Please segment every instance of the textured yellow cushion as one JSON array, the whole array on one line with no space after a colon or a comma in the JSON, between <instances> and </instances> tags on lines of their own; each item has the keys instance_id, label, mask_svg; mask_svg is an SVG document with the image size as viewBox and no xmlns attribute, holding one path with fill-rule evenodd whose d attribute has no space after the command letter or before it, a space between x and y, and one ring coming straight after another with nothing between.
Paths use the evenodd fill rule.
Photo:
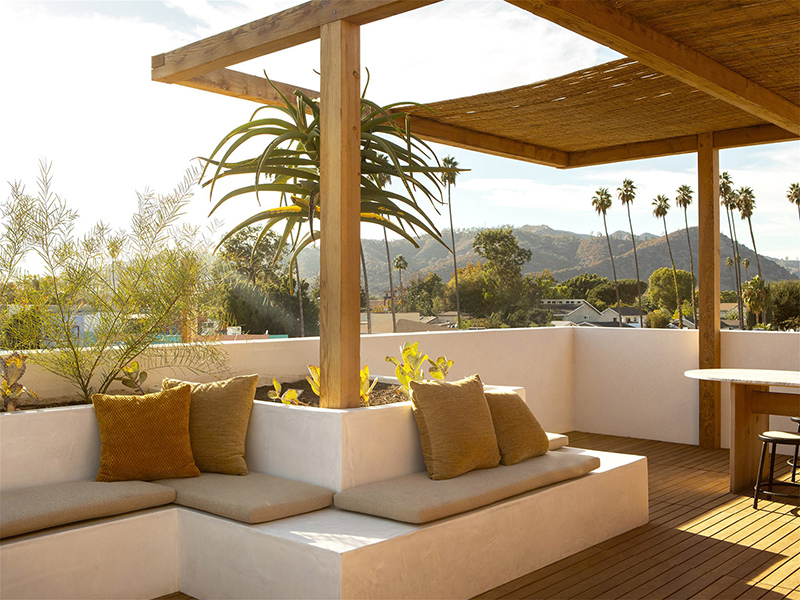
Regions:
<instances>
[{"instance_id":1,"label":"textured yellow cushion","mask_svg":"<svg viewBox=\"0 0 800 600\"><path fill-rule=\"evenodd\" d=\"M512 391L485 391L485 396L490 410L501 458L501 465L512 465L529 458L542 455L548 451L549 443L547 435L522 398L516 393Z\"/></svg>"},{"instance_id":2,"label":"textured yellow cushion","mask_svg":"<svg viewBox=\"0 0 800 600\"><path fill-rule=\"evenodd\" d=\"M433 381L412 382L410 386L414 415L418 426L423 454L430 478L436 480L453 478L475 469L490 468L498 465L500 457L491 416L483 391L483 386L479 377L475 375L453 383Z\"/></svg>"},{"instance_id":3,"label":"textured yellow cushion","mask_svg":"<svg viewBox=\"0 0 800 600\"><path fill-rule=\"evenodd\" d=\"M258 380L258 375L248 375L210 383L188 383L191 387L191 407L189 425L192 450L195 462L200 471L236 475L246 475L248 471L244 457L246 436ZM166 378L162 383L162 389L170 389L188 382Z\"/></svg>"},{"instance_id":4,"label":"textured yellow cushion","mask_svg":"<svg viewBox=\"0 0 800 600\"><path fill-rule=\"evenodd\" d=\"M96 480L101 481L149 480L200 476L192 455L189 433L190 389L188 385L169 390L140 396L94 394L92 398L98 422L101 439L101 463Z\"/></svg>"}]
</instances>

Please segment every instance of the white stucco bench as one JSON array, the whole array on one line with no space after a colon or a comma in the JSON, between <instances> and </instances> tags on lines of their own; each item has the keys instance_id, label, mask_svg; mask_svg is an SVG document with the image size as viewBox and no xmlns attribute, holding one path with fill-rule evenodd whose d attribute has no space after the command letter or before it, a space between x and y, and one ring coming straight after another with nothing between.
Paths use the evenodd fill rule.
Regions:
<instances>
[{"instance_id":1,"label":"white stucco bench","mask_svg":"<svg viewBox=\"0 0 800 600\"><path fill-rule=\"evenodd\" d=\"M292 598L469 597L647 522L646 460L640 457L562 448L550 454L578 457L587 466L599 460L601 466L582 476L556 483L427 523L411 524L330 507L260 523L241 522L261 518L245 505L232 509L229 502L242 493L209 476L169 483L177 491L174 503L23 534L0 541L0 598L152 598L180 591L198 598ZM285 478L292 473L307 483L338 492L424 469L410 406L402 404L349 411L307 410L257 402L251 419L246 457L250 469ZM6 491L93 478L99 462L99 435L91 406L0 416L0 489ZM567 442L563 436L551 435L551 449ZM480 552L479 563L474 548L493 548L491 553Z\"/></svg>"}]
</instances>

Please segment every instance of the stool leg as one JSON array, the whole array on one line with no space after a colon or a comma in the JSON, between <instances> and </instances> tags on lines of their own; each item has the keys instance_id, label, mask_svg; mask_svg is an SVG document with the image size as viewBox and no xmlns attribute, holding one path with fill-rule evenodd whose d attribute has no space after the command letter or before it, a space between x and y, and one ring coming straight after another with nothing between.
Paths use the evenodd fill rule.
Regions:
<instances>
[{"instance_id":1,"label":"stool leg","mask_svg":"<svg viewBox=\"0 0 800 600\"><path fill-rule=\"evenodd\" d=\"M791 481L794 482L796 481L796 471L798 467L798 454L800 449L800 445L796 445L795 448L792 467Z\"/></svg>"},{"instance_id":2,"label":"stool leg","mask_svg":"<svg viewBox=\"0 0 800 600\"><path fill-rule=\"evenodd\" d=\"M767 442L763 442L758 472L757 471L756 484L754 490L754 501L753 508L757 510L758 498L758 494L759 494L762 475L765 459L766 454Z\"/></svg>"},{"instance_id":3,"label":"stool leg","mask_svg":"<svg viewBox=\"0 0 800 600\"><path fill-rule=\"evenodd\" d=\"M770 468L768 484L770 492L773 492L774 480L774 469L775 459L777 448L777 443L773 442L772 441L770 451L771 451Z\"/></svg>"}]
</instances>

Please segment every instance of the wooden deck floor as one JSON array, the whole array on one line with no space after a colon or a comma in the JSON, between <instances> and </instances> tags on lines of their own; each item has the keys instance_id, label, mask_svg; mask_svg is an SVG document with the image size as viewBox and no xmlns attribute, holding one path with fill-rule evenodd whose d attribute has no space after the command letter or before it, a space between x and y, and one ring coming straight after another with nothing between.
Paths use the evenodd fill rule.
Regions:
<instances>
[{"instance_id":1,"label":"wooden deck floor","mask_svg":"<svg viewBox=\"0 0 800 600\"><path fill-rule=\"evenodd\" d=\"M797 499L789 499L782 503L759 500L759 510L753 510L751 498L728 493L728 450L702 450L695 446L575 432L569 434L571 446L648 456L650 507L650 523L541 569L479 596L483 599L735 599L800 599L800 521ZM783 459L779 472L785 477L789 469Z\"/></svg>"},{"instance_id":2,"label":"wooden deck floor","mask_svg":"<svg viewBox=\"0 0 800 600\"><path fill-rule=\"evenodd\" d=\"M570 446L648 456L650 495L650 523L480 595L479 599L653 599L800 599L800 518L797 499L780 502L760 501L758 511L752 509L752 498L728 493L728 450L702 450L695 446L576 432L570 432ZM163 600L194 600L184 594L171 594ZM779 473L786 477L789 469L782 460Z\"/></svg>"}]
</instances>

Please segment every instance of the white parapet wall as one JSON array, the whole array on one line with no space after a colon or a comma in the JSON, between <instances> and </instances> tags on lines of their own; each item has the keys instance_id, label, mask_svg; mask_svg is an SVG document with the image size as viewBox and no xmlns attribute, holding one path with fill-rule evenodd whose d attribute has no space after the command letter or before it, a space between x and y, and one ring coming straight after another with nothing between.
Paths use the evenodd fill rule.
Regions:
<instances>
[{"instance_id":1,"label":"white parapet wall","mask_svg":"<svg viewBox=\"0 0 800 600\"><path fill-rule=\"evenodd\" d=\"M591 328L575 328L573 362L574 376L574 426L576 430L589 432L691 444L698 444L698 383L683 376L684 371L697 368L697 332L693 330Z\"/></svg>"},{"instance_id":2,"label":"white parapet wall","mask_svg":"<svg viewBox=\"0 0 800 600\"><path fill-rule=\"evenodd\" d=\"M545 328L430 332L361 336L361 365L368 364L373 375L392 376L394 367L384 359L388 355L399 356L399 348L405 341L417 341L421 351L435 358L444 355L454 360L449 381L478 372L486 383L524 387L528 404L546 430L557 432L576 430L692 444L698 444L698 383L683 376L685 370L698 368L698 336L696 330L669 330L563 327ZM175 369L151 369L148 384L156 386L164 375L203 382L232 375L259 374L261 384L270 383L273 377L284 383L305 377L307 364L319 365L319 338L223 342L221 346L228 358L228 371L214 374L198 374ZM722 366L800 370L800 333L725 331L721 333ZM76 394L68 382L37 367L32 356L23 382L40 394L42 400ZM729 446L729 386L723 384L721 411L723 448ZM791 430L793 426L786 418L773 418L771 427Z\"/></svg>"},{"instance_id":3,"label":"white parapet wall","mask_svg":"<svg viewBox=\"0 0 800 600\"><path fill-rule=\"evenodd\" d=\"M689 444L699 444L699 382L684 377L684 371L698 368L698 334L696 330L574 328L573 362L574 366L574 426L576 430ZM721 336L721 368L756 368L790 370L800 370L800 332L722 331ZM730 385L721 384L721 446L730 448ZM797 427L786 417L772 417L770 427L792 431Z\"/></svg>"}]
</instances>

